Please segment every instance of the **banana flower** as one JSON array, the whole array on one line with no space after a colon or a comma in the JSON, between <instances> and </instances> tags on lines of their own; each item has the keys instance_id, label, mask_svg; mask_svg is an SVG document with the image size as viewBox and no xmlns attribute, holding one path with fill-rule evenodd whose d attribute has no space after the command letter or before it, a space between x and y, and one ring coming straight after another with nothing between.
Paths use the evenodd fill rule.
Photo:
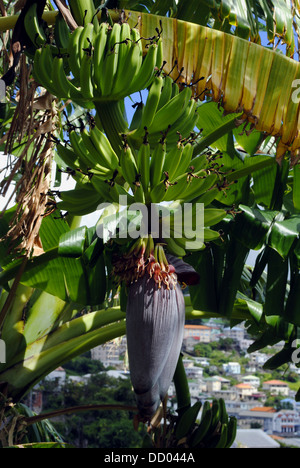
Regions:
<instances>
[{"instance_id":1,"label":"banana flower","mask_svg":"<svg viewBox=\"0 0 300 468\"><path fill-rule=\"evenodd\" d=\"M169 263L163 249L162 245L156 245L154 249L147 249L147 245L141 248L133 261L133 252L127 255L128 269L121 260L118 270L118 274L129 275L128 294L126 316L126 324L128 355L131 381L135 394L140 417L145 420L151 419L166 395L174 375L182 344L185 319L185 302L179 278L184 278L183 284L195 284L198 275L192 267L176 257L170 257L173 263Z\"/></svg>"}]
</instances>

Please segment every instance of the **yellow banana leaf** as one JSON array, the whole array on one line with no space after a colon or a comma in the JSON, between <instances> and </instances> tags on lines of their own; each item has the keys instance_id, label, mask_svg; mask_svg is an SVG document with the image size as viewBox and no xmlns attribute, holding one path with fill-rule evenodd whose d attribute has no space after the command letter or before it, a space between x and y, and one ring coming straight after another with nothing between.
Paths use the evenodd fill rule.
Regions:
<instances>
[{"instance_id":1,"label":"yellow banana leaf","mask_svg":"<svg viewBox=\"0 0 300 468\"><path fill-rule=\"evenodd\" d=\"M170 73L175 80L183 69L179 81L184 82L190 85L194 83L194 97L202 99L209 96L224 108L225 113L243 112L242 121L250 122L257 130L273 136L278 139L277 158L279 162L287 151L291 151L291 164L295 163L300 153L299 112L299 100L296 89L300 87L300 82L294 81L300 79L299 63L277 51L266 48L260 45L223 32L199 25L175 19L133 11L127 11L130 25L139 27L141 37L148 38L154 35L156 28L162 31L161 36L163 40L164 48L165 71Z\"/></svg>"}]
</instances>

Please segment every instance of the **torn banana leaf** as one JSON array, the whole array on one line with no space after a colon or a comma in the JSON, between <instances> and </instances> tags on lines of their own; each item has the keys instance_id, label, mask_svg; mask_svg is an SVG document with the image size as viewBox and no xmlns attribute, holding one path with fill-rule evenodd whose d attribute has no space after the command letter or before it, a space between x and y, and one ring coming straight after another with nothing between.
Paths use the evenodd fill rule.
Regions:
<instances>
[{"instance_id":1,"label":"torn banana leaf","mask_svg":"<svg viewBox=\"0 0 300 468\"><path fill-rule=\"evenodd\" d=\"M277 160L281 160L288 149L291 153L291 161L295 162L300 147L299 118L299 99L297 93L297 81L300 77L299 63L277 51L266 48L260 45L226 33L203 26L171 18L131 11L129 21L131 25L138 25L142 37L151 37L156 28L162 31L161 36L163 40L164 49L165 71L170 72L173 78L177 79L183 68L179 81L193 85L195 97L200 97L203 101L205 96L209 96L215 101L220 103L226 113L242 113L242 119L245 123L249 123L257 130L280 139L277 149ZM277 15L277 27L285 31L286 36L290 35L290 21L287 17L281 24Z\"/></svg>"}]
</instances>

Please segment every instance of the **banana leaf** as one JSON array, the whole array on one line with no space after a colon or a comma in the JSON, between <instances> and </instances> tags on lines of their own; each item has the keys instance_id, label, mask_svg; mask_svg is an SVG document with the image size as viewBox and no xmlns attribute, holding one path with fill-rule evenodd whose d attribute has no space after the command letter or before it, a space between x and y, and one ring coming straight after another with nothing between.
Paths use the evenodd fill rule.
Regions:
<instances>
[{"instance_id":1,"label":"banana leaf","mask_svg":"<svg viewBox=\"0 0 300 468\"><path fill-rule=\"evenodd\" d=\"M297 150L300 146L298 132L299 100L295 98L295 87L294 80L300 77L299 63L277 51L266 48L260 45L232 35L200 25L166 17L131 11L129 22L132 26L138 24L141 36L150 37L157 28L162 30L164 49L165 71L170 73L176 80L182 68L181 80L189 84L195 83L194 87L195 95L204 100L206 95L221 105L225 112L236 113L242 113L242 119L245 123L250 123L257 131L274 136L280 140L277 149L277 158L280 162L287 149L291 151L292 162L297 155ZM259 73L264 69L264 74Z\"/></svg>"},{"instance_id":2,"label":"banana leaf","mask_svg":"<svg viewBox=\"0 0 300 468\"><path fill-rule=\"evenodd\" d=\"M40 236L44 253L29 260L20 282L27 286L44 291L64 301L78 303L85 306L101 305L105 299L106 289L106 277L104 257L101 251L102 240L97 237L94 228L89 229L82 227L72 231L63 219L56 219L52 214L43 220L40 231ZM6 282L8 279L12 279L18 270L21 261L16 261L11 263L0 275L0 283Z\"/></svg>"}]
</instances>

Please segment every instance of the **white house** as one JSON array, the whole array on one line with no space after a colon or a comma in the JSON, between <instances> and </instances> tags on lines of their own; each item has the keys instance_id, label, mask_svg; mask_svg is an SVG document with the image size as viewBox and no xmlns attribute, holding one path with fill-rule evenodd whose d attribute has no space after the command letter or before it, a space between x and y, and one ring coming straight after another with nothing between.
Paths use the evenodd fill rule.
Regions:
<instances>
[{"instance_id":1,"label":"white house","mask_svg":"<svg viewBox=\"0 0 300 468\"><path fill-rule=\"evenodd\" d=\"M265 381L263 384L263 388L264 390L269 392L273 395L279 396L278 395L284 396L288 396L289 394L289 388L286 382L278 380L268 380L270 381Z\"/></svg>"},{"instance_id":2,"label":"white house","mask_svg":"<svg viewBox=\"0 0 300 468\"><path fill-rule=\"evenodd\" d=\"M289 435L294 434L299 431L300 424L300 420L299 413L294 410L282 410L274 415L273 424L273 428L274 432L279 433L283 435Z\"/></svg>"},{"instance_id":3,"label":"white house","mask_svg":"<svg viewBox=\"0 0 300 468\"><path fill-rule=\"evenodd\" d=\"M241 367L239 363L237 362L230 362L222 364L224 372L228 374L232 374L237 375L241 374Z\"/></svg>"},{"instance_id":4,"label":"white house","mask_svg":"<svg viewBox=\"0 0 300 468\"><path fill-rule=\"evenodd\" d=\"M242 382L245 383L249 384L256 388L258 388L260 385L260 380L257 376L253 375L247 375L242 378Z\"/></svg>"}]
</instances>

